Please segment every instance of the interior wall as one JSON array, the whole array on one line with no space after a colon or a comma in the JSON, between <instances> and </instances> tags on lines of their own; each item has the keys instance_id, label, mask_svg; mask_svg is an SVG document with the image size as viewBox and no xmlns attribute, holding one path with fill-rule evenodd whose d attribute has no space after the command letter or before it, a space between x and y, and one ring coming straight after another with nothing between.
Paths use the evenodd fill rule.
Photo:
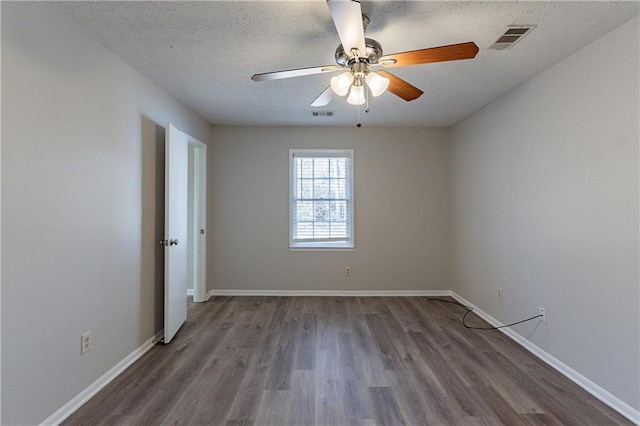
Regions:
<instances>
[{"instance_id":1,"label":"interior wall","mask_svg":"<svg viewBox=\"0 0 640 426\"><path fill-rule=\"evenodd\" d=\"M211 126L123 62L47 3L2 2L2 238L2 424L38 424L51 415L162 328L162 250L158 243L162 233L164 124L169 121L203 141L211 140ZM92 351L80 356L80 335L92 330Z\"/></svg>"},{"instance_id":2,"label":"interior wall","mask_svg":"<svg viewBox=\"0 0 640 426\"><path fill-rule=\"evenodd\" d=\"M260 290L435 290L448 289L448 129L431 129L354 128L332 128L216 127L213 143L209 145L208 189L210 196L209 210L207 289ZM354 148L354 203L355 247L353 251L304 252L289 250L289 152L290 148ZM346 278L344 271L347 266L352 267L352 275Z\"/></svg>"},{"instance_id":3,"label":"interior wall","mask_svg":"<svg viewBox=\"0 0 640 426\"><path fill-rule=\"evenodd\" d=\"M516 326L515 330L549 353L636 409L640 409L639 372L640 349L639 240L639 21L636 17L453 127L452 132L452 281L454 290L505 324L535 315L541 305L547 309L548 323L537 327L534 323ZM499 285L503 290L503 301L496 300L496 289Z\"/></svg>"}]
</instances>

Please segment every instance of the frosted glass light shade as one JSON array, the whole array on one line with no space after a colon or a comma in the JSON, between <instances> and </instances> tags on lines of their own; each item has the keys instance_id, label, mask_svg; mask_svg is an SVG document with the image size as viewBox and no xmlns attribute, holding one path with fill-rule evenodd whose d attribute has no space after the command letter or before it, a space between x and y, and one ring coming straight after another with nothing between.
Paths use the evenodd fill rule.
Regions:
<instances>
[{"instance_id":1,"label":"frosted glass light shade","mask_svg":"<svg viewBox=\"0 0 640 426\"><path fill-rule=\"evenodd\" d=\"M366 82L370 89L373 96L376 97L380 95L386 91L389 85L389 81L387 78L383 77L378 74L374 72L369 72L366 76Z\"/></svg>"},{"instance_id":2,"label":"frosted glass light shade","mask_svg":"<svg viewBox=\"0 0 640 426\"><path fill-rule=\"evenodd\" d=\"M361 105L365 103L364 86L360 85L361 86L356 86L352 86L348 97L347 102L352 105Z\"/></svg>"},{"instance_id":3,"label":"frosted glass light shade","mask_svg":"<svg viewBox=\"0 0 640 426\"><path fill-rule=\"evenodd\" d=\"M332 89L337 95L341 96L345 96L348 92L353 80L353 76L350 72L346 72L334 77L330 81L330 85Z\"/></svg>"}]
</instances>

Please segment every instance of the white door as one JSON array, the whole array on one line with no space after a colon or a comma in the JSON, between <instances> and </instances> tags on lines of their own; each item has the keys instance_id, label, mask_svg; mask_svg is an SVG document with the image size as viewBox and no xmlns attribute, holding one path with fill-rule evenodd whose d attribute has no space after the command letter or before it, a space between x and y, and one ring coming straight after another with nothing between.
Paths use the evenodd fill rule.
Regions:
<instances>
[{"instance_id":1,"label":"white door","mask_svg":"<svg viewBox=\"0 0 640 426\"><path fill-rule=\"evenodd\" d=\"M164 278L164 344L169 343L186 320L187 314L187 226L188 202L187 198L188 184L188 137L172 125L167 123L166 127L165 150L165 227L164 252L165 271Z\"/></svg>"}]
</instances>

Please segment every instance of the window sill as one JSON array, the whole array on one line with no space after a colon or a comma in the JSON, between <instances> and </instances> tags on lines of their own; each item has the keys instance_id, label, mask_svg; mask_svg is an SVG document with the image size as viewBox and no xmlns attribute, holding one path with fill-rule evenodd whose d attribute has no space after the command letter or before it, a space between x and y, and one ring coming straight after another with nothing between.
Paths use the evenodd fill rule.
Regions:
<instances>
[{"instance_id":1,"label":"window sill","mask_svg":"<svg viewBox=\"0 0 640 426\"><path fill-rule=\"evenodd\" d=\"M306 243L295 243L290 245L290 251L353 251L355 246L351 243L326 243L308 242Z\"/></svg>"}]
</instances>

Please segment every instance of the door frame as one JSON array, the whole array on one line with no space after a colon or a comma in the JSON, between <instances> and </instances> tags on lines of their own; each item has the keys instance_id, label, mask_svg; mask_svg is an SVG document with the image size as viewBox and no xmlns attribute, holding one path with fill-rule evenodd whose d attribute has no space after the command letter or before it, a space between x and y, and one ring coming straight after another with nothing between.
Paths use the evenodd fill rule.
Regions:
<instances>
[{"instance_id":1,"label":"door frame","mask_svg":"<svg viewBox=\"0 0 640 426\"><path fill-rule=\"evenodd\" d=\"M188 266L193 267L193 298L194 302L206 302L206 242L207 218L206 214L207 194L206 186L207 182L207 145L187 134L188 145L194 148L194 158L193 171L189 170L189 173L193 172L194 180L194 205L192 211L193 228L194 234L191 239L193 246L193 264Z\"/></svg>"}]
</instances>

